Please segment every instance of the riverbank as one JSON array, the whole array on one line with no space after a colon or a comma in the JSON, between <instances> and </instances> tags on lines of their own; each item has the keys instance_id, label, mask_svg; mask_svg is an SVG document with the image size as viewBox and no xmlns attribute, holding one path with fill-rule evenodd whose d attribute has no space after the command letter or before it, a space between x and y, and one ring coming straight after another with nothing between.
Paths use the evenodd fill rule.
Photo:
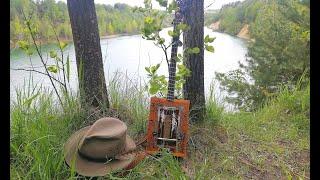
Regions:
<instances>
[{"instance_id":1,"label":"riverbank","mask_svg":"<svg viewBox=\"0 0 320 180\"><path fill-rule=\"evenodd\" d=\"M138 32L134 32L136 33L124 33L118 34L106 35L100 36L101 41L102 40L105 39L109 39L124 36L129 36L141 34ZM57 45L56 40L51 41L43 40L42 41L38 41L35 43L40 44L42 45L40 46L50 46L56 43ZM14 45L17 43L14 43L11 39L10 41L10 52L19 49L18 45ZM64 42L69 44L74 42L73 41L72 39L60 38L59 37L59 41ZM33 44L32 47L34 47Z\"/></svg>"},{"instance_id":2,"label":"riverbank","mask_svg":"<svg viewBox=\"0 0 320 180\"><path fill-rule=\"evenodd\" d=\"M138 33L123 33L119 34L109 35L100 36L100 39L108 39L120 37L124 36L128 36L137 35L141 33L136 32Z\"/></svg>"},{"instance_id":3,"label":"riverbank","mask_svg":"<svg viewBox=\"0 0 320 180\"><path fill-rule=\"evenodd\" d=\"M245 40L253 42L255 41L252 37L251 39L249 28L249 24L244 24L240 31L237 33L236 37L238 37ZM219 20L215 22L208 26L209 29L211 29L216 32L220 32L227 33L222 31L221 32L220 25L221 21ZM230 34L228 35L235 36L231 34Z\"/></svg>"},{"instance_id":4,"label":"riverbank","mask_svg":"<svg viewBox=\"0 0 320 180\"><path fill-rule=\"evenodd\" d=\"M245 24L241 29L239 33L238 32L237 37L248 40L252 40L250 36L249 29L249 24Z\"/></svg>"},{"instance_id":5,"label":"riverbank","mask_svg":"<svg viewBox=\"0 0 320 180\"><path fill-rule=\"evenodd\" d=\"M188 158L178 162L169 153L164 153L162 157L156 158L147 158L124 177L126 179L148 179L152 177L172 179L190 178L197 179L215 178L220 179L283 179L287 178L300 179L309 179L310 159L310 136L309 132L310 122L308 115L310 108L310 93L309 87L291 92L285 89L256 112L243 112L231 113L225 112L219 103L212 97L208 98L206 102L207 115L204 122L190 126L190 139L188 149ZM46 93L34 94L27 96L20 96L21 101L11 107L10 115L11 119L10 136L10 179L18 179L22 177L26 179L62 179L77 178L75 172L64 163L63 146L69 136L77 130L90 124L101 117L110 116L116 117L124 121L128 126L130 136L136 140L145 135L148 113L149 99L141 96L144 91L140 86L120 77L118 77L108 85L110 98L111 110L101 108L93 113L81 108L76 97L72 96L64 111L53 103L52 95ZM105 178L116 177L116 174L108 174Z\"/></svg>"}]
</instances>

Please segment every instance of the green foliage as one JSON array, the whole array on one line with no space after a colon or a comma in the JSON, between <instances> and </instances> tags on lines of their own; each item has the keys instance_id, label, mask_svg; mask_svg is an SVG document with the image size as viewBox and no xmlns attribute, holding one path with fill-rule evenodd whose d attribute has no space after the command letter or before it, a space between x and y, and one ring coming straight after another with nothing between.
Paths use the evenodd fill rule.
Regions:
<instances>
[{"instance_id":1,"label":"green foliage","mask_svg":"<svg viewBox=\"0 0 320 180\"><path fill-rule=\"evenodd\" d=\"M25 54L29 56L30 56L34 53L31 47L30 48L30 44L26 41L20 40L22 41L18 41L18 43L17 43L20 49L22 49Z\"/></svg>"},{"instance_id":2,"label":"green foliage","mask_svg":"<svg viewBox=\"0 0 320 180\"><path fill-rule=\"evenodd\" d=\"M219 21L220 17L219 11L218 13L217 11L209 12L211 11L207 12L209 11L205 12L204 17L204 23L207 27L208 26L215 22Z\"/></svg>"},{"instance_id":3,"label":"green foliage","mask_svg":"<svg viewBox=\"0 0 320 180\"><path fill-rule=\"evenodd\" d=\"M211 45L209 44L212 43L215 39L215 37L212 37L212 38L208 35L206 35L204 39L204 46L206 50L213 53L214 51L214 47Z\"/></svg>"},{"instance_id":4,"label":"green foliage","mask_svg":"<svg viewBox=\"0 0 320 180\"><path fill-rule=\"evenodd\" d=\"M102 36L107 35L125 33L132 34L137 33L139 32L142 26L143 22L143 17L141 12L136 10L136 9L122 3L116 3L113 7L109 5L101 4L96 4L96 9L98 21L100 35Z\"/></svg>"},{"instance_id":5,"label":"green foliage","mask_svg":"<svg viewBox=\"0 0 320 180\"><path fill-rule=\"evenodd\" d=\"M208 35L206 35L204 41L206 43L211 43L215 40L215 36L214 38L210 38L210 36Z\"/></svg>"},{"instance_id":6,"label":"green foliage","mask_svg":"<svg viewBox=\"0 0 320 180\"><path fill-rule=\"evenodd\" d=\"M58 70L57 66L53 65L49 65L51 66L47 66L47 69L49 72L56 73L58 72Z\"/></svg>"},{"instance_id":7,"label":"green foliage","mask_svg":"<svg viewBox=\"0 0 320 180\"><path fill-rule=\"evenodd\" d=\"M30 63L30 67L26 68L22 68L18 70L30 71L28 72L38 73L47 77L50 81L51 85L55 92L59 101L61 106L64 106L61 98L61 94L68 96L69 95L68 90L68 85L66 80L66 76L69 76L69 72L65 72L66 65L64 61L64 57L63 55L64 51L68 44L62 41L60 41L58 36L53 26L52 25L52 30L54 33L55 38L57 42L57 46L61 54L57 54L56 50L51 50L49 53L50 58L54 60L54 65L48 65L48 58L45 62L41 49L41 43L36 43L40 41L41 35L40 30L34 20L35 17L30 14L23 14L24 21L24 25L26 30L25 34L29 36L29 41L31 38L31 43L28 42L28 39L18 41L19 46L29 57ZM39 71L34 68L31 57L33 53L32 49L33 49L35 49L45 70L44 72ZM58 73L60 69L63 71L62 75ZM54 81L58 83L59 84L55 84ZM64 90L61 92L58 90ZM31 47L30 44L32 44L32 48ZM69 78L68 81L69 84Z\"/></svg>"},{"instance_id":8,"label":"green foliage","mask_svg":"<svg viewBox=\"0 0 320 180\"><path fill-rule=\"evenodd\" d=\"M310 21L309 8L297 1L273 1L266 4L261 8L250 28L250 36L256 40L248 45L248 57L245 64L240 64L240 70L236 70L225 74L217 74L217 79L220 80L224 89L233 94L233 96L227 98L229 102L235 103L239 107L246 110L256 110L267 98L272 96L279 91L282 85L287 85L290 87L294 87L301 76L304 76L304 80L309 79L310 63ZM252 79L250 84L247 77Z\"/></svg>"},{"instance_id":9,"label":"green foliage","mask_svg":"<svg viewBox=\"0 0 320 180\"><path fill-rule=\"evenodd\" d=\"M56 58L57 56L57 55L56 51L52 50L49 52L51 58Z\"/></svg>"},{"instance_id":10,"label":"green foliage","mask_svg":"<svg viewBox=\"0 0 320 180\"><path fill-rule=\"evenodd\" d=\"M167 11L170 13L172 13L172 11L176 11L177 7L177 5L176 1L172 1L167 8Z\"/></svg>"},{"instance_id":11,"label":"green foliage","mask_svg":"<svg viewBox=\"0 0 320 180\"><path fill-rule=\"evenodd\" d=\"M55 36L51 26L53 25L59 38L65 40L72 40L72 34L70 24L70 20L68 15L67 4L61 1L57 2L53 0L34 1L30 0L13 0L10 4L10 38L11 42L10 47L16 47L16 43L20 40L26 39L28 36L23 26L24 19L23 21L22 10L26 15L34 11L32 20L41 41L45 43L55 42ZM113 6L101 4L96 4L96 11L98 20L99 32L101 36L114 34L127 33L131 34L139 32L143 23L141 11L132 11L135 9L125 4L117 3Z\"/></svg>"},{"instance_id":12,"label":"green foliage","mask_svg":"<svg viewBox=\"0 0 320 180\"><path fill-rule=\"evenodd\" d=\"M163 28L165 19L167 19L171 12L176 9L177 6L175 1L172 1L169 5L166 1L160 0L157 1L161 6L166 7L166 12L161 12L158 10L152 8L151 1L145 1L145 6L146 8L142 11L144 15L144 24L142 30L142 37L145 39L154 41L154 44L158 47L162 49L165 55L168 67L169 69L169 59L167 50L172 46L172 43L166 43L165 38L160 36L160 32ZM148 90L151 95L156 95L164 96L167 92L167 81L165 75L159 75L157 72L161 64L158 64L154 66L146 67L145 69L148 74L149 80L149 85ZM183 57L179 55L175 60L177 64L178 70L176 73L176 82L175 84L176 94L181 95L182 87L184 82L185 82L184 78L190 75L190 71L184 66L182 61ZM188 29L187 25L183 23L178 23L175 30L169 30L168 33L169 36L174 37L180 36L182 32ZM187 51L191 54L200 52L199 48L195 47L196 48L191 48Z\"/></svg>"},{"instance_id":13,"label":"green foliage","mask_svg":"<svg viewBox=\"0 0 320 180\"><path fill-rule=\"evenodd\" d=\"M206 101L206 118L205 116L206 121L216 125L218 124L222 117L224 112L224 107L220 101L219 102L219 97L217 96L214 88L213 83L210 86L209 92L209 96L207 96Z\"/></svg>"},{"instance_id":14,"label":"green foliage","mask_svg":"<svg viewBox=\"0 0 320 180\"><path fill-rule=\"evenodd\" d=\"M165 12L159 12L158 10L152 9L152 5L151 1L145 0L145 6L146 8L142 11L145 17L144 20L144 25L142 31L143 38L148 40L152 40L156 46L162 49L165 55L167 63L169 70L169 65L170 59L169 59L167 50L172 46L172 42L166 44L164 38L160 36L160 32L163 28L163 23L172 12L177 10L177 5L176 1L172 1L169 5L167 1L159 0L156 1L162 6L167 8ZM175 59L177 67L175 87L176 93L178 96L182 95L182 89L185 82L186 77L190 76L191 72L187 67L183 65L184 58L191 55L200 53L200 47L190 47L185 49L184 50L184 57L179 53ZM150 86L149 89L149 93L152 95L157 94L161 95L166 94L167 84L166 80L164 75L158 75L156 72L160 65L158 65L145 68L147 72L150 79L149 82ZM174 30L168 30L168 35L173 38L181 35L185 31L189 29L189 25L182 23L184 22L179 22ZM205 44L205 49L211 52L214 52L214 48L210 45L214 40L216 38L212 38L207 35L204 40ZM151 72L151 67L158 67L155 72ZM180 40L178 46L182 46L182 42Z\"/></svg>"},{"instance_id":15,"label":"green foliage","mask_svg":"<svg viewBox=\"0 0 320 180\"><path fill-rule=\"evenodd\" d=\"M179 23L177 26L178 31L182 31L183 32L189 29L188 25L183 23Z\"/></svg>"},{"instance_id":16,"label":"green foliage","mask_svg":"<svg viewBox=\"0 0 320 180\"><path fill-rule=\"evenodd\" d=\"M14 0L10 5L10 39L12 43L10 47L15 47L17 41L24 39L24 40L29 38L27 31L23 29L24 21L23 14L28 15L32 13L33 14L32 23L27 21L25 25L32 24L32 33L36 32L42 42L46 43L51 42L55 40L55 36L52 30L52 26L54 26L57 32L58 37L69 41L72 37L69 19L67 9L67 5L63 2L56 2L52 0L37 1L27 0Z\"/></svg>"},{"instance_id":17,"label":"green foliage","mask_svg":"<svg viewBox=\"0 0 320 180\"><path fill-rule=\"evenodd\" d=\"M205 44L205 49L208 51L213 53L214 51L214 47L210 45Z\"/></svg>"},{"instance_id":18,"label":"green foliage","mask_svg":"<svg viewBox=\"0 0 320 180\"><path fill-rule=\"evenodd\" d=\"M26 41L18 41L19 48L21 48L23 50L27 50L31 47L30 46Z\"/></svg>"},{"instance_id":19,"label":"green foliage","mask_svg":"<svg viewBox=\"0 0 320 180\"><path fill-rule=\"evenodd\" d=\"M219 30L227 33L233 35L235 35L239 33L244 24L250 24L254 22L256 17L259 12L259 11L265 4L264 2L257 0L247 0L240 3L239 1L237 2L230 3L226 5L224 5L220 11L206 14L205 18L206 20L205 24L208 25L220 20L220 25Z\"/></svg>"},{"instance_id":20,"label":"green foliage","mask_svg":"<svg viewBox=\"0 0 320 180\"><path fill-rule=\"evenodd\" d=\"M60 49L61 49L63 50L67 47L68 43L62 42L60 40L59 45Z\"/></svg>"},{"instance_id":21,"label":"green foliage","mask_svg":"<svg viewBox=\"0 0 320 180\"><path fill-rule=\"evenodd\" d=\"M156 0L159 4L159 5L163 7L167 7L168 3L168 0Z\"/></svg>"},{"instance_id":22,"label":"green foliage","mask_svg":"<svg viewBox=\"0 0 320 180\"><path fill-rule=\"evenodd\" d=\"M160 153L160 157L148 157L140 163L125 176L121 178L126 179L161 179L170 177L172 179L204 179L208 177L220 179L244 178L262 176L266 174L273 179L290 176L299 179L308 178L309 165L310 135L310 87L306 85L304 89L291 91L285 87L259 110L253 113L237 112L230 113L222 110L216 98L208 97L206 106L207 112L207 119L204 123L190 126L190 138L188 150L190 154L187 159L180 161L164 150ZM116 114L107 114L99 115L90 113L81 107L76 95L65 98L71 98L64 113L53 103L52 92L44 91L32 86L17 91L17 102L12 105L10 111L10 172L11 179L68 179L81 178L75 174L74 169L67 167L64 162L63 145L71 134L82 127L89 125L98 118L106 115L118 117L127 123L130 136L134 139L138 139L146 131L146 121L148 114L147 108L149 105L143 89L134 79L127 79L124 73L118 73L109 80L108 89L111 101L111 107L117 110ZM117 179L121 177L114 174L109 174L102 178ZM264 171L257 171L256 168Z\"/></svg>"},{"instance_id":23,"label":"green foliage","mask_svg":"<svg viewBox=\"0 0 320 180\"><path fill-rule=\"evenodd\" d=\"M166 79L164 75L158 75L157 72L158 68L159 70L160 64L156 64L158 65L147 67L145 67L145 71L146 70L148 74L147 74L150 79L149 82L150 86L149 87L149 93L152 95L156 95L154 94L160 93L165 94L167 90L167 83Z\"/></svg>"},{"instance_id":24,"label":"green foliage","mask_svg":"<svg viewBox=\"0 0 320 180\"><path fill-rule=\"evenodd\" d=\"M66 61L66 76L69 84L70 78L70 58L68 54Z\"/></svg>"},{"instance_id":25,"label":"green foliage","mask_svg":"<svg viewBox=\"0 0 320 180\"><path fill-rule=\"evenodd\" d=\"M240 18L237 14L236 8L229 8L231 9L227 9L223 12L226 13L221 16L220 28L221 30L230 34L235 35L241 30L242 26L242 25L239 18Z\"/></svg>"},{"instance_id":26,"label":"green foliage","mask_svg":"<svg viewBox=\"0 0 320 180\"><path fill-rule=\"evenodd\" d=\"M185 53L188 54L198 54L200 51L201 50L197 47L193 47L195 48L189 48L185 49Z\"/></svg>"},{"instance_id":27,"label":"green foliage","mask_svg":"<svg viewBox=\"0 0 320 180\"><path fill-rule=\"evenodd\" d=\"M63 150L63 144L75 129L81 125L83 112L81 112L76 99L74 98L68 100L68 110L62 113L60 107L55 106L53 99L53 93L45 89L38 85L33 85L32 83L24 86L20 89L17 89L17 100L12 105L10 111L10 173L11 179L50 179L54 178L65 179L70 175L68 168L64 165ZM65 96L64 99L69 98L69 96Z\"/></svg>"}]
</instances>

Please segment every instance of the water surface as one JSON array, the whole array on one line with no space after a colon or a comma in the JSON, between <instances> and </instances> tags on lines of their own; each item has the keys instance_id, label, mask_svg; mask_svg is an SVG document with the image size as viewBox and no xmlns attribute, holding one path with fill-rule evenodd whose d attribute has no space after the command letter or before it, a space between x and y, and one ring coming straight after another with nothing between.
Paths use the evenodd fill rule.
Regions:
<instances>
[{"instance_id":1,"label":"water surface","mask_svg":"<svg viewBox=\"0 0 320 180\"><path fill-rule=\"evenodd\" d=\"M101 46L104 63L104 69L106 80L107 82L116 71L128 74L128 77L134 78L141 77L142 80L148 81L144 67L154 65L162 61L162 63L158 73L168 75L165 58L162 50L155 46L152 41L148 41L141 38L141 35L134 35L132 36L124 36L101 40ZM211 44L215 47L215 52L213 53L205 51L204 57L204 72L206 93L207 93L211 83L215 77L215 72L226 72L238 68L238 61L244 62L247 51L246 42L243 40L223 33L215 32L205 27L205 35L209 34L212 37L216 37L215 41ZM28 81L30 72L12 70L12 68L26 68L30 66L29 57L19 54L20 55L12 53L10 57L10 97L12 101L16 98L15 89L18 87L23 87L24 81ZM71 62L71 71L70 80L71 88L75 90L77 89L77 74L74 47L71 43L67 48L64 54L70 56ZM46 87L51 87L49 79L43 75L34 73L33 76L34 83L40 83ZM40 71L44 71L41 65L40 58L35 55L31 57L32 64ZM160 33L165 37L167 43L172 41L166 32L171 28L167 28ZM214 92L219 96L225 96L226 94L220 91L217 87ZM43 57L47 57L46 52Z\"/></svg>"}]
</instances>

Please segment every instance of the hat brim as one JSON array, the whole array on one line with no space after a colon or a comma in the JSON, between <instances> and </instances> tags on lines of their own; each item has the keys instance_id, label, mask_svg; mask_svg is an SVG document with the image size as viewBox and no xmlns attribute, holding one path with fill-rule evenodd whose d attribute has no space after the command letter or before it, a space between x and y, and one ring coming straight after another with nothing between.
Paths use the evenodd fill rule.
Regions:
<instances>
[{"instance_id":1,"label":"hat brim","mask_svg":"<svg viewBox=\"0 0 320 180\"><path fill-rule=\"evenodd\" d=\"M79 130L72 135L71 136L65 144L64 147L65 160L69 167L74 168L77 173L84 176L104 176L110 172L120 170L128 166L134 159L134 154L127 154L124 158L113 160L109 162L103 163L99 162L89 161L83 158L77 153L78 151L78 144L79 142L89 129L90 125ZM126 139L125 148L124 152L127 152L131 150L135 149L136 146L133 140L127 135Z\"/></svg>"}]
</instances>

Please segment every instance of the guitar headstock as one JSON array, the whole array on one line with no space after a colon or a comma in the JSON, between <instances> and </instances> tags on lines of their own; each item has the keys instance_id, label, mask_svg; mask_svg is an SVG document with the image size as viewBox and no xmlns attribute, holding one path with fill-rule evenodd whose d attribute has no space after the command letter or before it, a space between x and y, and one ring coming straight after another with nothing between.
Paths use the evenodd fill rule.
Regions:
<instances>
[{"instance_id":1,"label":"guitar headstock","mask_svg":"<svg viewBox=\"0 0 320 180\"><path fill-rule=\"evenodd\" d=\"M183 22L183 12L185 11L185 7L184 4L185 4L184 0L176 0L177 6L177 10L175 12L175 17L173 22L174 24L178 24Z\"/></svg>"}]
</instances>

